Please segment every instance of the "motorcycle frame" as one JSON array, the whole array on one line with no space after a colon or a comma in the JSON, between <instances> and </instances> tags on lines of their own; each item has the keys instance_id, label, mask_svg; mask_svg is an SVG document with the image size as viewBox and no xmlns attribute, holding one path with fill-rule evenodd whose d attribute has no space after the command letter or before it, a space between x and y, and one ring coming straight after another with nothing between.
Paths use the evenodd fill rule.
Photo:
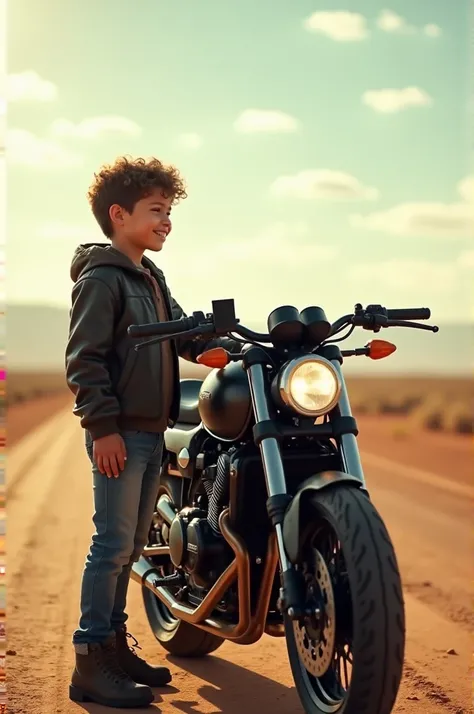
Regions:
<instances>
[{"instance_id":1,"label":"motorcycle frame","mask_svg":"<svg viewBox=\"0 0 474 714\"><path fill-rule=\"evenodd\" d=\"M194 608L178 601L165 587L155 584L159 572L146 553L147 549L132 569L132 578L152 591L170 611L176 617L205 631L238 644L252 644L259 640L264 632L272 636L284 636L284 623L267 623L268 611L278 563L282 582L291 578L294 569L286 553L282 526L284 513L289 502L283 461L280 448L278 424L272 419L271 410L272 401L269 382L265 368L267 357L265 351L254 345L243 354L243 366L247 373L255 421L254 439L260 450L268 497L267 507L274 527L268 538L265 560L255 610L251 613L251 579L250 556L244 540L230 527L228 507L221 514L219 523L222 534L234 553L234 558L217 580L198 607ZM355 433L348 430L338 436L339 451L345 474L360 482L360 486L365 490L365 480ZM337 408L338 417L353 419L345 379L341 368L342 360L340 350L333 346L320 349L320 353L330 359L340 379L341 390ZM228 589L237 580L239 609L237 623L229 623L211 617L213 611ZM149 554L165 556L170 553L167 545L149 548Z\"/></svg>"}]
</instances>

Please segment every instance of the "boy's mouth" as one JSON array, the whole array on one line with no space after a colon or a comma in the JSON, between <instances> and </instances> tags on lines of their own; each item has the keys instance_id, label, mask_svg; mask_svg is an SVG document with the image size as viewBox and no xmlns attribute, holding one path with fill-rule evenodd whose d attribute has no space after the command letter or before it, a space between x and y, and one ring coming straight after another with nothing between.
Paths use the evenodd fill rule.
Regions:
<instances>
[{"instance_id":1,"label":"boy's mouth","mask_svg":"<svg viewBox=\"0 0 474 714\"><path fill-rule=\"evenodd\" d=\"M166 239L167 235L167 231L159 230L154 230L153 232L164 240Z\"/></svg>"}]
</instances>

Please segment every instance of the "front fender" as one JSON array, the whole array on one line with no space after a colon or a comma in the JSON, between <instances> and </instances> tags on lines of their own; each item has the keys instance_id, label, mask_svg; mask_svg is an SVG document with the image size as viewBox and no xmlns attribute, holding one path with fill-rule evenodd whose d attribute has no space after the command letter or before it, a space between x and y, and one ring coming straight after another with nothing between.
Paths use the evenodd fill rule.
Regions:
<instances>
[{"instance_id":1,"label":"front fender","mask_svg":"<svg viewBox=\"0 0 474 714\"><path fill-rule=\"evenodd\" d=\"M282 534L286 552L290 561L294 564L298 561L300 554L300 531L301 527L300 520L301 512L309 496L314 493L330 487L346 484L360 489L363 485L361 481L355 477L343 472L337 471L325 471L314 475L305 480L300 486L298 492L292 500L286 511L283 522Z\"/></svg>"}]
</instances>

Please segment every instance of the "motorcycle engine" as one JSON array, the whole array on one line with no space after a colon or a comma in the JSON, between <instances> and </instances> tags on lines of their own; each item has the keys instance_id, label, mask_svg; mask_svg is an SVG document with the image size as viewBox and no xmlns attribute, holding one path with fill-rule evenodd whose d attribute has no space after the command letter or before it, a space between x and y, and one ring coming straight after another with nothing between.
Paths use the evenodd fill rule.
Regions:
<instances>
[{"instance_id":1,"label":"motorcycle engine","mask_svg":"<svg viewBox=\"0 0 474 714\"><path fill-rule=\"evenodd\" d=\"M192 507L186 507L179 512L172 522L169 531L169 538L170 558L175 567L184 569L189 575L193 583L200 588L207 588L212 586L215 581L232 559L232 552L224 539L215 534L207 519L207 513L200 508Z\"/></svg>"}]
</instances>

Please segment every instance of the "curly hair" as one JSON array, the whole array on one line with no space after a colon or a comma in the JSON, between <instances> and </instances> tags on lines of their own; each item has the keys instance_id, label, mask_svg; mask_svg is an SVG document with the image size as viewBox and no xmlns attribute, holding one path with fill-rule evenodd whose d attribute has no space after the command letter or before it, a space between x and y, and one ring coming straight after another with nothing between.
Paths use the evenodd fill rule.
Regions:
<instances>
[{"instance_id":1,"label":"curly hair","mask_svg":"<svg viewBox=\"0 0 474 714\"><path fill-rule=\"evenodd\" d=\"M154 189L158 189L168 198L172 198L174 203L187 197L185 183L178 170L173 166L164 164L154 157L148 160L141 158L134 159L123 156L118 158L112 165L103 165L98 173L94 174L94 180L90 187L87 195L93 214L106 237L111 238L113 234L113 228L109 213L110 207L114 204L118 204L130 214L138 201L148 196Z\"/></svg>"}]
</instances>

